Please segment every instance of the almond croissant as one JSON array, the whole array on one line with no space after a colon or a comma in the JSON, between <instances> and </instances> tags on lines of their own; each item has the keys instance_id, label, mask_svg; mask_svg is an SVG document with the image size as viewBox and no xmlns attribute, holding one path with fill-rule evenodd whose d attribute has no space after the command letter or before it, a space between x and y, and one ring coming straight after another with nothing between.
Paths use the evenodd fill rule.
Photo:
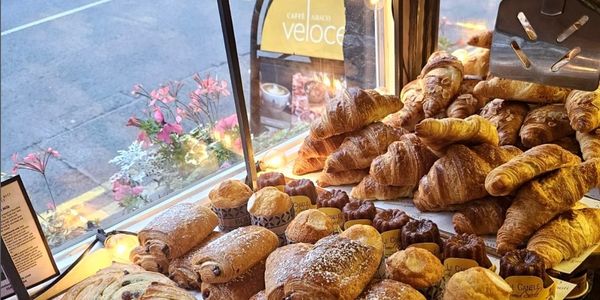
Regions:
<instances>
[{"instance_id":1,"label":"almond croissant","mask_svg":"<svg viewBox=\"0 0 600 300\"><path fill-rule=\"evenodd\" d=\"M491 47L493 36L493 32L491 31L484 31L471 37L467 42L467 44L471 46L484 48L488 49L492 48Z\"/></svg>"},{"instance_id":2,"label":"almond croissant","mask_svg":"<svg viewBox=\"0 0 600 300\"><path fill-rule=\"evenodd\" d=\"M456 57L451 55L444 51L435 51L429 58L427 63L423 68L419 77L424 99L423 100L423 109L425 117L429 118L435 116L444 111L458 92L463 78L464 69L461 63Z\"/></svg>"},{"instance_id":3,"label":"almond croissant","mask_svg":"<svg viewBox=\"0 0 600 300\"><path fill-rule=\"evenodd\" d=\"M447 109L446 115L451 118L459 118L463 119L467 117L477 113L485 104L485 102L479 98L476 97L472 94L461 94L453 101Z\"/></svg>"},{"instance_id":4,"label":"almond croissant","mask_svg":"<svg viewBox=\"0 0 600 300\"><path fill-rule=\"evenodd\" d=\"M496 126L498 132L500 145L516 145L519 137L519 131L528 112L529 108L527 104L512 101L508 101L501 99L495 99L483 107L480 115L488 120Z\"/></svg>"},{"instance_id":5,"label":"almond croissant","mask_svg":"<svg viewBox=\"0 0 600 300\"><path fill-rule=\"evenodd\" d=\"M368 175L368 169L363 169L361 170L349 170L340 172L330 173L325 172L321 172L317 180L317 186L322 187L335 186L352 184L359 183L364 177Z\"/></svg>"},{"instance_id":6,"label":"almond croissant","mask_svg":"<svg viewBox=\"0 0 600 300\"><path fill-rule=\"evenodd\" d=\"M582 155L584 160L600 159L600 129L595 130L589 133L584 133L576 132L576 137L581 149Z\"/></svg>"},{"instance_id":7,"label":"almond croissant","mask_svg":"<svg viewBox=\"0 0 600 300\"><path fill-rule=\"evenodd\" d=\"M414 126L419 122L425 118L423 110L423 95L419 81L420 80L414 80L403 87L400 98L404 105L401 110L387 116L383 121L387 125L397 128L403 128L410 131L414 131Z\"/></svg>"},{"instance_id":8,"label":"almond croissant","mask_svg":"<svg viewBox=\"0 0 600 300\"><path fill-rule=\"evenodd\" d=\"M487 143L493 145L498 145L499 141L498 133L494 125L486 119L478 115L474 115L464 119L451 118L441 119L425 119L415 127L415 134L428 146L434 151L441 153L448 146L455 143L468 144L472 145L475 144Z\"/></svg>"},{"instance_id":9,"label":"almond croissant","mask_svg":"<svg viewBox=\"0 0 600 300\"><path fill-rule=\"evenodd\" d=\"M558 145L552 144L544 144L532 148L492 170L487 176L485 182L486 189L491 195L498 196L502 196L510 194L523 184L540 175L563 167L575 166L581 163L581 159Z\"/></svg>"},{"instance_id":10,"label":"almond croissant","mask_svg":"<svg viewBox=\"0 0 600 300\"><path fill-rule=\"evenodd\" d=\"M546 268L554 267L562 261L576 257L593 245L600 242L600 209L590 208L579 209L566 212L542 227L532 236L527 245L528 250L537 252L544 260Z\"/></svg>"},{"instance_id":11,"label":"almond croissant","mask_svg":"<svg viewBox=\"0 0 600 300\"><path fill-rule=\"evenodd\" d=\"M414 134L408 134L401 137L399 141L393 142L388 148L387 152L375 158L371 164L369 175L379 183L384 185L399 186L416 186L421 178L426 174L438 157Z\"/></svg>"},{"instance_id":12,"label":"almond croissant","mask_svg":"<svg viewBox=\"0 0 600 300\"><path fill-rule=\"evenodd\" d=\"M556 103L564 102L570 90L566 88L543 85L535 83L493 77L479 83L475 86L474 91L475 95L483 97L508 99L518 101L541 104Z\"/></svg>"},{"instance_id":13,"label":"almond croissant","mask_svg":"<svg viewBox=\"0 0 600 300\"><path fill-rule=\"evenodd\" d=\"M298 152L298 156L295 161L293 170L293 174L300 175L321 170L324 166L325 161L327 156L337 149L341 145L347 134L342 134L319 140L315 139L309 135L305 139Z\"/></svg>"},{"instance_id":14,"label":"almond croissant","mask_svg":"<svg viewBox=\"0 0 600 300\"><path fill-rule=\"evenodd\" d=\"M522 151L512 146L504 146L500 147L487 144L480 145L468 147L463 145L453 145L449 147L445 155L436 161L426 176L421 179L417 191L413 200L416 207L422 211L438 211L445 210L452 206L488 196L485 186L486 175L494 168L508 161Z\"/></svg>"},{"instance_id":15,"label":"almond croissant","mask_svg":"<svg viewBox=\"0 0 600 300\"><path fill-rule=\"evenodd\" d=\"M572 128L580 132L586 133L600 127L600 87L592 92L573 90L566 98L565 106L570 122Z\"/></svg>"},{"instance_id":16,"label":"almond croissant","mask_svg":"<svg viewBox=\"0 0 600 300\"><path fill-rule=\"evenodd\" d=\"M516 248L527 241L533 233L560 213L567 211L592 188L600 185L600 160L591 160L576 166L562 168L538 179L532 180L519 189L513 202L507 211L506 218L497 235L497 250L500 255Z\"/></svg>"},{"instance_id":17,"label":"almond croissant","mask_svg":"<svg viewBox=\"0 0 600 300\"><path fill-rule=\"evenodd\" d=\"M389 95L383 95L374 90L360 90L354 97L348 92L338 99L329 102L326 107L326 111L321 117L312 123L310 133L313 138L318 139L324 139L336 135L357 130L369 124L382 119L389 114L397 111L401 109L403 105L397 96Z\"/></svg>"},{"instance_id":18,"label":"almond croissant","mask_svg":"<svg viewBox=\"0 0 600 300\"><path fill-rule=\"evenodd\" d=\"M351 194L350 196L355 199L362 200L389 200L403 198L412 196L412 192L415 186L390 186L379 183L372 177L369 175L364 177L359 184L352 188Z\"/></svg>"},{"instance_id":19,"label":"almond croissant","mask_svg":"<svg viewBox=\"0 0 600 300\"><path fill-rule=\"evenodd\" d=\"M485 198L466 203L464 208L457 211L453 216L452 221L455 231L459 234L465 233L468 234L484 235L489 234L496 234L498 230L504 222L506 210L510 205L512 199L505 197L485 197Z\"/></svg>"},{"instance_id":20,"label":"almond croissant","mask_svg":"<svg viewBox=\"0 0 600 300\"><path fill-rule=\"evenodd\" d=\"M520 131L521 142L525 147L530 148L539 145L552 142L563 137L573 135L574 131L569 124L569 120L564 106L560 104L554 105L546 105L532 110L527 114Z\"/></svg>"},{"instance_id":21,"label":"almond croissant","mask_svg":"<svg viewBox=\"0 0 600 300\"><path fill-rule=\"evenodd\" d=\"M400 139L400 137L406 133L405 129L391 127L380 122L376 122L357 132L347 136L338 149L331 153L325 162L324 171L330 173L348 170L361 169L369 168L372 160L379 155L383 154L391 143Z\"/></svg>"}]
</instances>

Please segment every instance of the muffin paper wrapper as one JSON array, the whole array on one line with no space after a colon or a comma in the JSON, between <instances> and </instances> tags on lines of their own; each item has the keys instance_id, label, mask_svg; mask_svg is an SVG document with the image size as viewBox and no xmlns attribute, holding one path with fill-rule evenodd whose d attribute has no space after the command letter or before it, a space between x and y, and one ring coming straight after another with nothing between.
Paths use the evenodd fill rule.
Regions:
<instances>
[{"instance_id":1,"label":"muffin paper wrapper","mask_svg":"<svg viewBox=\"0 0 600 300\"><path fill-rule=\"evenodd\" d=\"M436 243L429 242L425 242L423 243L415 243L408 246L411 247L416 247L428 250L429 251L437 257L440 258L441 253L439 245Z\"/></svg>"},{"instance_id":2,"label":"muffin paper wrapper","mask_svg":"<svg viewBox=\"0 0 600 300\"><path fill-rule=\"evenodd\" d=\"M386 258L390 256L399 250L399 241L401 229L395 229L395 230L391 230L381 233L381 237L383 241L384 247L384 257L387 257Z\"/></svg>"},{"instance_id":3,"label":"muffin paper wrapper","mask_svg":"<svg viewBox=\"0 0 600 300\"><path fill-rule=\"evenodd\" d=\"M338 232L341 232L341 228L343 227L344 221L343 214L341 210L337 208L331 207L320 207L322 208L318 208L318 210L324 213L328 216L329 216L333 223L338 225L336 226L339 227L335 230Z\"/></svg>"},{"instance_id":4,"label":"muffin paper wrapper","mask_svg":"<svg viewBox=\"0 0 600 300\"><path fill-rule=\"evenodd\" d=\"M251 224L261 226L266 228L270 230L276 234L279 238L280 246L285 245L286 243L285 231L288 225L292 220L295 216L293 204L288 211L280 215L267 217L251 215Z\"/></svg>"},{"instance_id":5,"label":"muffin paper wrapper","mask_svg":"<svg viewBox=\"0 0 600 300\"><path fill-rule=\"evenodd\" d=\"M219 229L222 231L227 232L235 229L240 227L247 226L251 224L251 217L247 210L247 203L245 203L239 207L231 208L217 208L213 206L212 209L217 215L219 220Z\"/></svg>"},{"instance_id":6,"label":"muffin paper wrapper","mask_svg":"<svg viewBox=\"0 0 600 300\"><path fill-rule=\"evenodd\" d=\"M345 230L354 225L359 225L357 224L366 225L372 225L372 221L369 219L357 219L353 220L350 220L345 222L343 228Z\"/></svg>"},{"instance_id":7,"label":"muffin paper wrapper","mask_svg":"<svg viewBox=\"0 0 600 300\"><path fill-rule=\"evenodd\" d=\"M302 195L295 195L297 196L292 196L290 197L292 202L293 202L294 208L296 215L305 210L316 208L316 205L311 203L311 199L306 196Z\"/></svg>"},{"instance_id":8,"label":"muffin paper wrapper","mask_svg":"<svg viewBox=\"0 0 600 300\"><path fill-rule=\"evenodd\" d=\"M510 297L511 300L542 300L549 299L550 297L555 295L557 284L551 278L547 277L546 280L535 276L510 276L504 280L512 287L513 291Z\"/></svg>"}]
</instances>

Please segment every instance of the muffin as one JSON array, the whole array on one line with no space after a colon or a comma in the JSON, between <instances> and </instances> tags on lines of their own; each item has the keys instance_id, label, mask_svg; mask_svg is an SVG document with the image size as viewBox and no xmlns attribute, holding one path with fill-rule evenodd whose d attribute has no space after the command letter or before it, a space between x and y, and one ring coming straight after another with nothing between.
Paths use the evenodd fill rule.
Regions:
<instances>
[{"instance_id":1,"label":"muffin","mask_svg":"<svg viewBox=\"0 0 600 300\"><path fill-rule=\"evenodd\" d=\"M381 233L392 230L398 229L402 229L402 227L410 221L409 217L404 211L397 209L388 209L386 210L382 210L376 213L373 219L373 226Z\"/></svg>"},{"instance_id":2,"label":"muffin","mask_svg":"<svg viewBox=\"0 0 600 300\"><path fill-rule=\"evenodd\" d=\"M314 244L320 239L333 233L335 228L333 221L325 214L315 209L309 209L299 213L289 224L285 232L288 243L307 243Z\"/></svg>"},{"instance_id":3,"label":"muffin","mask_svg":"<svg viewBox=\"0 0 600 300\"><path fill-rule=\"evenodd\" d=\"M345 221L360 219L364 219L373 220L376 213L376 209L373 202L367 201L357 200L348 202L342 209Z\"/></svg>"},{"instance_id":4,"label":"muffin","mask_svg":"<svg viewBox=\"0 0 600 300\"><path fill-rule=\"evenodd\" d=\"M318 197L316 189L312 181L308 179L301 179L297 180L293 180L287 183L284 188L284 192L288 194L292 199L296 213L298 213L307 209L314 208L317 202Z\"/></svg>"},{"instance_id":5,"label":"muffin","mask_svg":"<svg viewBox=\"0 0 600 300\"><path fill-rule=\"evenodd\" d=\"M509 300L513 289L498 275L488 269L480 267L474 267L463 271L455 273L447 282L444 291L443 300L462 300L466 299L475 300Z\"/></svg>"},{"instance_id":6,"label":"muffin","mask_svg":"<svg viewBox=\"0 0 600 300\"><path fill-rule=\"evenodd\" d=\"M442 278L444 273L442 264L438 258L429 251L421 248L414 247L410 247L405 250L398 251L385 260L385 273L386 278L396 280L408 284L417 289L425 289L436 285Z\"/></svg>"},{"instance_id":7,"label":"muffin","mask_svg":"<svg viewBox=\"0 0 600 300\"><path fill-rule=\"evenodd\" d=\"M286 182L285 181L285 177L282 173L276 172L267 172L260 174L257 180L257 189L259 190L265 187L272 186L274 187L285 186Z\"/></svg>"},{"instance_id":8,"label":"muffin","mask_svg":"<svg viewBox=\"0 0 600 300\"><path fill-rule=\"evenodd\" d=\"M492 265L486 253L486 247L482 238L472 234L460 234L453 236L446 240L444 247L443 255L444 259L453 258L458 258L471 259L477 262L479 266L486 268L492 267Z\"/></svg>"},{"instance_id":9,"label":"muffin","mask_svg":"<svg viewBox=\"0 0 600 300\"><path fill-rule=\"evenodd\" d=\"M408 247L413 244L420 243L433 243L438 245L441 250L442 243L437 225L430 220L422 219L420 220L411 220L402 228L400 240L400 245L402 249L406 249Z\"/></svg>"},{"instance_id":10,"label":"muffin","mask_svg":"<svg viewBox=\"0 0 600 300\"><path fill-rule=\"evenodd\" d=\"M357 299L360 300L394 300L398 299L407 300L425 300L426 298L419 292L408 284L402 283L394 280L384 279L385 280L371 282Z\"/></svg>"},{"instance_id":11,"label":"muffin","mask_svg":"<svg viewBox=\"0 0 600 300\"><path fill-rule=\"evenodd\" d=\"M285 237L285 231L288 225L295 216L292 202L289 196L278 189L278 188L269 186L258 191L248 200L248 211L251 216L251 224L261 226L269 229L273 232L278 235L280 241L280 245L284 245L286 240Z\"/></svg>"},{"instance_id":12,"label":"muffin","mask_svg":"<svg viewBox=\"0 0 600 300\"><path fill-rule=\"evenodd\" d=\"M340 234L340 236L353 240L358 241L364 244L372 247L382 253L383 251L383 241L380 235L372 226L360 224L358 224L349 228Z\"/></svg>"},{"instance_id":13,"label":"muffin","mask_svg":"<svg viewBox=\"0 0 600 300\"><path fill-rule=\"evenodd\" d=\"M543 280L546 274L543 259L535 252L524 249L514 250L507 253L500 259L500 276L503 278L507 278L511 276L533 276L541 278Z\"/></svg>"},{"instance_id":14,"label":"muffin","mask_svg":"<svg viewBox=\"0 0 600 300\"><path fill-rule=\"evenodd\" d=\"M237 228L250 225L251 219L247 209L247 203L252 194L252 189L239 180L227 180L222 182L209 193L209 197L213 210L217 215L219 219L219 228L223 231L230 231Z\"/></svg>"},{"instance_id":15,"label":"muffin","mask_svg":"<svg viewBox=\"0 0 600 300\"><path fill-rule=\"evenodd\" d=\"M342 211L345 205L350 202L349 197L346 192L342 190L337 190L335 189L330 191L326 191L320 194L317 200L317 208L325 207L329 207L336 208Z\"/></svg>"}]
</instances>

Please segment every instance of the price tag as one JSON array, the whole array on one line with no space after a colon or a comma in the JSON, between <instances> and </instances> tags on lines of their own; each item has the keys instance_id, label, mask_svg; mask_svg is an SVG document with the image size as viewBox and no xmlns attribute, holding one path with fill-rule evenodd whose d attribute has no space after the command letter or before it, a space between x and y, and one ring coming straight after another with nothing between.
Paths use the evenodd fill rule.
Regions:
<instances>
[{"instance_id":1,"label":"price tag","mask_svg":"<svg viewBox=\"0 0 600 300\"><path fill-rule=\"evenodd\" d=\"M24 291L22 287L30 288L58 275L59 273L35 212L27 195L20 177L18 175L1 183L1 232L3 281L2 282L2 298L10 296L13 294L4 294L5 288L4 276L8 278L13 289L18 295ZM7 293L11 290L6 286Z\"/></svg>"}]
</instances>

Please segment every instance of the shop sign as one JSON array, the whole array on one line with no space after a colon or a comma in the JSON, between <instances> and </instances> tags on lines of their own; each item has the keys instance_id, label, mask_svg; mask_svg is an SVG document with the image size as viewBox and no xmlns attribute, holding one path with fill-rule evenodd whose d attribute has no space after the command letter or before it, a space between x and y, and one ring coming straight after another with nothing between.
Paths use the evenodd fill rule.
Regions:
<instances>
[{"instance_id":1,"label":"shop sign","mask_svg":"<svg viewBox=\"0 0 600 300\"><path fill-rule=\"evenodd\" d=\"M21 299L20 293L26 293L23 288L29 288L46 281L59 273L35 212L19 175L4 181L1 185L0 211L1 225L2 271L2 298L9 297L14 291Z\"/></svg>"},{"instance_id":2,"label":"shop sign","mask_svg":"<svg viewBox=\"0 0 600 300\"><path fill-rule=\"evenodd\" d=\"M296 55L337 60L343 60L343 44L346 22L344 0L273 0L265 18L262 34L261 50Z\"/></svg>"}]
</instances>

